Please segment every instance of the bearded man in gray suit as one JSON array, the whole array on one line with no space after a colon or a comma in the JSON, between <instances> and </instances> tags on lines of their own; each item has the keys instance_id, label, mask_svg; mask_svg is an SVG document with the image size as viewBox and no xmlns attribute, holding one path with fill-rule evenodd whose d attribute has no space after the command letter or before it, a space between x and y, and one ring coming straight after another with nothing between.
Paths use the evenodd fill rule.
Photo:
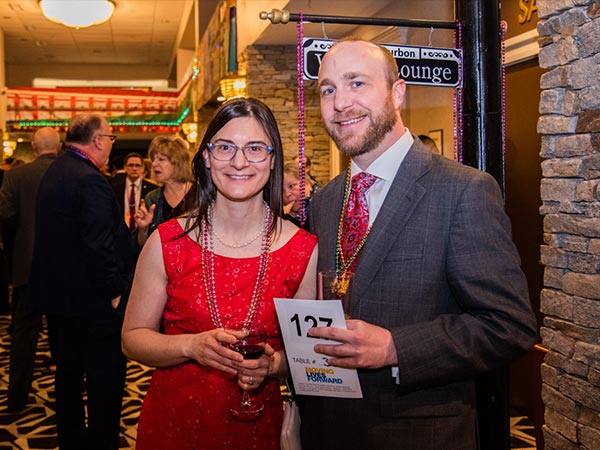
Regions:
<instances>
[{"instance_id":1,"label":"bearded man in gray suit","mask_svg":"<svg viewBox=\"0 0 600 450\"><path fill-rule=\"evenodd\" d=\"M341 279L345 272L354 272L346 298L352 319L347 321L347 329L319 327L309 330L312 336L336 340L340 345L317 344L314 350L326 356L332 366L358 369L363 399L347 399L305 396L302 417L303 448L314 450L340 448L347 450L473 450L478 448L474 376L503 365L530 349L536 339L536 324L528 297L527 285L511 235L509 220L504 211L501 191L490 175L432 153L404 127L399 111L405 96L405 80L399 80L395 61L387 49L365 41L349 40L335 44L324 57L318 74L323 124L341 152L353 158L350 167L324 187L313 199L312 228L319 238L318 271L336 270ZM353 261L343 256L344 216L349 211L350 179L363 171L376 177L366 194L370 232L357 243Z\"/></svg>"}]
</instances>

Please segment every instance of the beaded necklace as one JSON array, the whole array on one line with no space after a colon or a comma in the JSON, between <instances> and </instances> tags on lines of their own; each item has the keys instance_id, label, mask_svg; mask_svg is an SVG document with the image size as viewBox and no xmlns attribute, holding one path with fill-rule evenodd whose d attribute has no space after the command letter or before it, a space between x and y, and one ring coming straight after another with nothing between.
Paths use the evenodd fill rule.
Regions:
<instances>
[{"instance_id":1,"label":"beaded necklace","mask_svg":"<svg viewBox=\"0 0 600 450\"><path fill-rule=\"evenodd\" d=\"M372 225L369 226L357 248L347 260L345 259L342 248L342 235L344 218L347 213L348 202L351 182L351 165L348 166L344 194L344 198L338 226L336 247L335 260L335 264L336 278L332 284L331 289L337 294L341 296L345 296L350 280L348 270L361 251L371 231Z\"/></svg>"},{"instance_id":2,"label":"beaded necklace","mask_svg":"<svg viewBox=\"0 0 600 450\"><path fill-rule=\"evenodd\" d=\"M265 232L266 220L255 236L254 236L249 240L244 243L240 244L231 244L226 242L222 239L214 228L212 228L212 232L219 242L227 247L232 248L243 248L249 245L258 239L258 237L262 235ZM268 211L268 205L267 208Z\"/></svg>"},{"instance_id":3,"label":"beaded necklace","mask_svg":"<svg viewBox=\"0 0 600 450\"><path fill-rule=\"evenodd\" d=\"M463 159L462 145L463 143L463 127L464 123L463 112L463 58L461 57L458 62L459 64L459 81L458 86L454 89L453 102L453 118L454 140L454 160L462 163ZM455 46L462 51L462 23L460 20L456 20L457 29L453 31L453 35Z\"/></svg>"},{"instance_id":4,"label":"beaded necklace","mask_svg":"<svg viewBox=\"0 0 600 450\"><path fill-rule=\"evenodd\" d=\"M95 167L97 165L96 164L92 157L87 153L82 150L75 147L69 145L65 145L65 150L70 151L76 154L81 157L81 158L86 159L91 162Z\"/></svg>"},{"instance_id":5,"label":"beaded necklace","mask_svg":"<svg viewBox=\"0 0 600 450\"><path fill-rule=\"evenodd\" d=\"M213 206L211 205L208 210L208 222L203 220L202 225L203 246L202 249L202 271L205 275L204 278L208 307L212 322L215 328L224 328L218 307L215 285L215 280L214 269L215 265L214 248L214 240L213 242L214 231L212 227L213 219ZM253 321L257 313L257 309L264 292L265 281L269 260L269 252L271 244L271 235L269 232L273 220L273 216L267 203L265 201L265 219L263 227L261 228L262 242L258 271L247 315L244 321L244 328L249 327Z\"/></svg>"},{"instance_id":6,"label":"beaded necklace","mask_svg":"<svg viewBox=\"0 0 600 450\"><path fill-rule=\"evenodd\" d=\"M303 14L301 10L299 13L299 20L296 25L297 29L297 72L298 118L298 156L299 168L300 208L298 219L303 226L306 220L305 183L306 174L305 167L305 109L304 86L304 48L303 43L304 39L303 20Z\"/></svg>"}]
</instances>

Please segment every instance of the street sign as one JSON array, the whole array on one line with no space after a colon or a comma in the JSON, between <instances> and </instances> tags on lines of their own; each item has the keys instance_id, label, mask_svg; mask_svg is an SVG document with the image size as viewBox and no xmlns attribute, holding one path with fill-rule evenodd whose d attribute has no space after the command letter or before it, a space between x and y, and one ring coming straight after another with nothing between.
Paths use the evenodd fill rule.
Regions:
<instances>
[{"instance_id":1,"label":"street sign","mask_svg":"<svg viewBox=\"0 0 600 450\"><path fill-rule=\"evenodd\" d=\"M390 51L398 64L399 77L405 80L407 84L441 87L458 87L461 82L460 72L461 68L461 51L457 49L427 47L388 45L381 45ZM315 81L318 77L318 71L322 58L335 41L322 39L305 38L303 42L304 58L304 79Z\"/></svg>"}]
</instances>

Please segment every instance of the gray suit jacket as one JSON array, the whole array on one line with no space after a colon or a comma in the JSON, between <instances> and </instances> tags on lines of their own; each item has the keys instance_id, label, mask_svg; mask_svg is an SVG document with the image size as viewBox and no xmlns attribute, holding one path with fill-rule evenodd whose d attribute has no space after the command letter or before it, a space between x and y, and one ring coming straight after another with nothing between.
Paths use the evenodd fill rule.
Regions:
<instances>
[{"instance_id":1,"label":"gray suit jacket","mask_svg":"<svg viewBox=\"0 0 600 450\"><path fill-rule=\"evenodd\" d=\"M35 207L38 188L41 180L48 167L56 158L56 154L43 154L30 163L11 169L5 173L0 192L0 220L4 223L11 223L15 228L14 245L12 257L12 281L14 286L26 285L29 279L35 232Z\"/></svg>"},{"instance_id":2,"label":"gray suit jacket","mask_svg":"<svg viewBox=\"0 0 600 450\"><path fill-rule=\"evenodd\" d=\"M520 268L520 260L511 239L509 221L503 209L503 200L498 185L490 175L433 154L416 140L399 169L361 254L351 286L351 316L391 330L399 360L399 385L391 375L391 367L359 371L364 398L359 400L304 397L303 423L303 448L311 450L338 448L357 450L405 449L410 450L464 450L478 448L473 376L506 363L531 347L536 339L536 325L529 301L526 280ZM342 205L345 180L345 171L321 190L313 200L313 228L319 239L318 271L335 268L336 233Z\"/></svg>"}]
</instances>

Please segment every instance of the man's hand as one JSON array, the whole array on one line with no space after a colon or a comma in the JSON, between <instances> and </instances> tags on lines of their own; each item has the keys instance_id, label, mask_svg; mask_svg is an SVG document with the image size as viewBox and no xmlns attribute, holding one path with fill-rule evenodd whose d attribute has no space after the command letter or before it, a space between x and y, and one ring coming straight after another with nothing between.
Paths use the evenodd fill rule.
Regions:
<instances>
[{"instance_id":1,"label":"man's hand","mask_svg":"<svg viewBox=\"0 0 600 450\"><path fill-rule=\"evenodd\" d=\"M346 320L347 329L331 327L314 327L309 330L310 336L328 339L342 343L340 344L316 344L314 350L329 357L327 362L334 366L353 369L360 368L369 368L374 369L389 366L394 366L398 364L395 345L389 330L358 320Z\"/></svg>"}]
</instances>

